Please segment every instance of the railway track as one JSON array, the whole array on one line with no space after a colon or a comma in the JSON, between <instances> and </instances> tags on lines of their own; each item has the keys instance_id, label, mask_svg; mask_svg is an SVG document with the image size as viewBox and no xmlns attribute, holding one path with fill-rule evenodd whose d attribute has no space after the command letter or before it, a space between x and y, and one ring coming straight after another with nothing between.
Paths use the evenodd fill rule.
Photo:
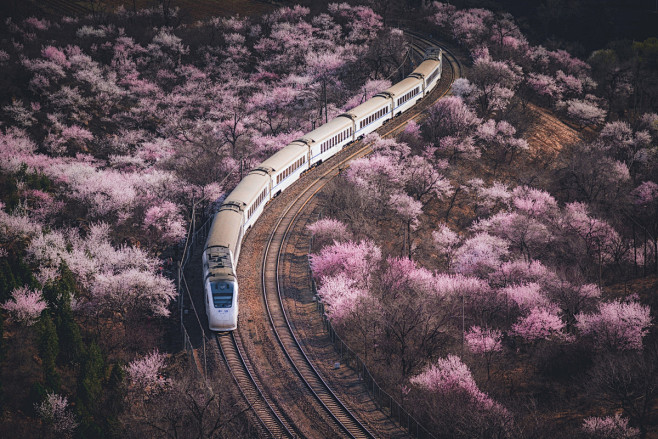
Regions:
<instances>
[{"instance_id":1,"label":"railway track","mask_svg":"<svg viewBox=\"0 0 658 439\"><path fill-rule=\"evenodd\" d=\"M312 363L296 336L285 308L280 283L279 272L284 244L296 219L312 199L352 160L370 153L370 147L359 142L347 148L335 157L304 176L307 186L287 206L277 220L272 231L267 239L261 262L261 287L270 327L282 353L306 394L310 394L315 401L315 411L323 414L326 422L335 435L351 438L377 438L370 426L366 425L342 402ZM216 336L218 346L244 398L253 409L264 436L277 438L292 437L305 437L304 431L294 424L274 396L263 391L268 379L259 379L259 374L246 352L238 331L228 334L221 334ZM408 120L418 117L423 110L414 109L395 119L395 127L388 124L378 130L382 136L394 135L404 128ZM461 67L455 57L449 51L443 50L449 64L450 84L461 72ZM442 81L444 90L436 89L426 100L436 100L447 93L446 81ZM428 46L437 44L415 34L414 39ZM417 53L425 52L422 47L414 47ZM245 330L243 325L239 330Z\"/></svg>"},{"instance_id":2,"label":"railway track","mask_svg":"<svg viewBox=\"0 0 658 439\"><path fill-rule=\"evenodd\" d=\"M260 431L263 436L278 438L295 438L300 435L292 433L293 428L277 407L272 406L264 396L260 385L254 375L249 362L246 361L241 350L238 333L236 331L216 335L216 340L219 350L243 396L250 404L259 422Z\"/></svg>"}]
</instances>

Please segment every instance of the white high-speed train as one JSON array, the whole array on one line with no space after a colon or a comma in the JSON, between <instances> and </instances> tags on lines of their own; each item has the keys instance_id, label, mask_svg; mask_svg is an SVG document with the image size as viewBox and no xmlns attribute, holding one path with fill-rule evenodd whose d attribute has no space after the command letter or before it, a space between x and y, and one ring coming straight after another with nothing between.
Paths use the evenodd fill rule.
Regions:
<instances>
[{"instance_id":1,"label":"white high-speed train","mask_svg":"<svg viewBox=\"0 0 658 439\"><path fill-rule=\"evenodd\" d=\"M337 117L286 146L267 159L249 173L227 197L214 218L205 246L202 258L203 266L205 303L210 329L216 331L230 331L237 329L238 309L238 286L236 271L243 235L259 217L268 201L286 189L301 176L303 172L333 156L345 146L382 126L387 121L412 107L435 87L441 77L442 63L442 50L430 55L406 78L349 111Z\"/></svg>"}]
</instances>

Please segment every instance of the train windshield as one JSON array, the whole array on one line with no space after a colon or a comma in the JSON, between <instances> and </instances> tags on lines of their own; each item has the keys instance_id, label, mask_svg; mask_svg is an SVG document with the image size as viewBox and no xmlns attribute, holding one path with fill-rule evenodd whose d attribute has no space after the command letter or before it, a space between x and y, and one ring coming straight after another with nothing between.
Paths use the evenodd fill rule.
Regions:
<instances>
[{"instance_id":1,"label":"train windshield","mask_svg":"<svg viewBox=\"0 0 658 439\"><path fill-rule=\"evenodd\" d=\"M232 303L234 291L234 287L233 282L212 282L210 283L214 307L217 308L232 308Z\"/></svg>"}]
</instances>

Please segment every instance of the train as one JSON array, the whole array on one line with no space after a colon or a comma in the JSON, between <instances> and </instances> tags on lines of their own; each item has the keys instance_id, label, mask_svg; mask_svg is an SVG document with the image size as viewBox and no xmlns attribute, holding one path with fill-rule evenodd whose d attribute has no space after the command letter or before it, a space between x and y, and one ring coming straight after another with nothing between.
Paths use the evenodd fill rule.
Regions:
<instances>
[{"instance_id":1,"label":"train","mask_svg":"<svg viewBox=\"0 0 658 439\"><path fill-rule=\"evenodd\" d=\"M207 238L202 256L204 283L205 306L210 330L220 332L237 330L239 308L239 288L236 271L243 237L247 231L259 218L268 202L292 185L306 171L332 157L346 146L379 128L387 121L407 111L433 90L440 79L443 59L442 49L427 51L424 59L414 71L404 79L352 109L338 116L289 144L265 160L247 174L226 198L214 217Z\"/></svg>"}]
</instances>

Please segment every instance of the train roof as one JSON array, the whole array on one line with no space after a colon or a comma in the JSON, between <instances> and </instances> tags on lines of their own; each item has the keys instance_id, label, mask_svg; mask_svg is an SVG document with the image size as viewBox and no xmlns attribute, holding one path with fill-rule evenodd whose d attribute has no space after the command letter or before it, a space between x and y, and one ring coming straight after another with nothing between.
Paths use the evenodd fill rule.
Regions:
<instances>
[{"instance_id":1,"label":"train roof","mask_svg":"<svg viewBox=\"0 0 658 439\"><path fill-rule=\"evenodd\" d=\"M404 94L415 87L422 84L418 78L408 77L403 80L397 83L391 87L382 92L382 94L389 93L392 97L396 98Z\"/></svg>"},{"instance_id":2,"label":"train roof","mask_svg":"<svg viewBox=\"0 0 658 439\"><path fill-rule=\"evenodd\" d=\"M434 59L427 59L420 64L413 72L412 74L419 74L426 78L430 75L440 62Z\"/></svg>"},{"instance_id":3,"label":"train roof","mask_svg":"<svg viewBox=\"0 0 658 439\"><path fill-rule=\"evenodd\" d=\"M224 202L224 204L234 204L238 206L242 209L251 204L260 194L263 188L264 188L270 183L270 176L265 170L257 169L252 171L246 176L241 181L231 193L227 197Z\"/></svg>"},{"instance_id":4,"label":"train roof","mask_svg":"<svg viewBox=\"0 0 658 439\"><path fill-rule=\"evenodd\" d=\"M339 116L322 125L314 130L304 135L301 139L308 142L313 143L324 140L338 132L352 126L353 123L350 118Z\"/></svg>"},{"instance_id":5,"label":"train roof","mask_svg":"<svg viewBox=\"0 0 658 439\"><path fill-rule=\"evenodd\" d=\"M291 163L308 153L308 146L302 142L296 141L289 144L261 163L258 169L262 169L264 170L278 172L286 168Z\"/></svg>"},{"instance_id":6,"label":"train roof","mask_svg":"<svg viewBox=\"0 0 658 439\"><path fill-rule=\"evenodd\" d=\"M353 116L357 119L367 116L379 109L390 102L388 98L381 96L375 96L370 99L349 111L343 114Z\"/></svg>"},{"instance_id":7,"label":"train roof","mask_svg":"<svg viewBox=\"0 0 658 439\"><path fill-rule=\"evenodd\" d=\"M242 212L236 206L226 205L222 205L219 212L214 217L206 242L206 247L213 246L219 246L226 247L235 252L237 239L238 240L240 228L242 224Z\"/></svg>"},{"instance_id":8,"label":"train roof","mask_svg":"<svg viewBox=\"0 0 658 439\"><path fill-rule=\"evenodd\" d=\"M235 272L232 261L231 255L226 247L211 247L206 250L206 258L208 265L206 273L206 279L210 278L210 281L227 280L235 280Z\"/></svg>"}]
</instances>

